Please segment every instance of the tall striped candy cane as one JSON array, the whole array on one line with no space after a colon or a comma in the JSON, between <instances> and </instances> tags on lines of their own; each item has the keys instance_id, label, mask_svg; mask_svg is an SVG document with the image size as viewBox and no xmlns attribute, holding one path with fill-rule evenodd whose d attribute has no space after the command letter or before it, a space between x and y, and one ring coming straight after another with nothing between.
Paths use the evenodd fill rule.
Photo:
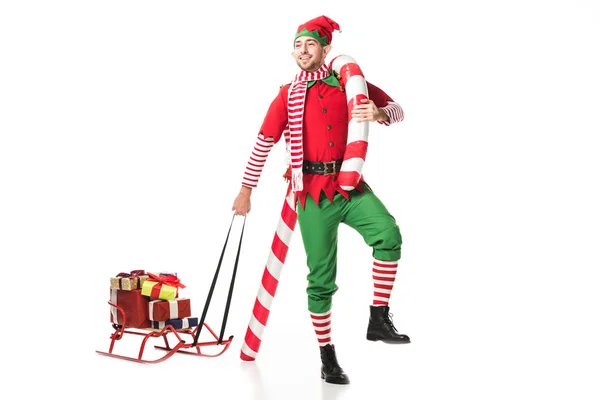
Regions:
<instances>
[{"instance_id":1,"label":"tall striped candy cane","mask_svg":"<svg viewBox=\"0 0 600 400\"><path fill-rule=\"evenodd\" d=\"M361 104L362 99L368 99L368 94L367 85L363 74L360 68L356 62L352 57L345 55L339 55L333 59L329 68L338 73L342 84L345 88L348 102L348 116L349 120L347 144L345 151L341 168L337 178L339 186L343 189L349 191L353 190L359 182L362 174L362 170L366 156L368 144L369 122L358 122L352 118L351 112L356 104Z\"/></svg>"},{"instance_id":2,"label":"tall striped candy cane","mask_svg":"<svg viewBox=\"0 0 600 400\"><path fill-rule=\"evenodd\" d=\"M261 282L240 354L240 358L245 361L254 361L257 356L270 312L270 308L276 292L281 272L289 248L289 244L297 221L297 216L295 204L296 197L294 192L289 188L283 205L281 215ZM338 179L339 186L348 191L353 190L360 180L367 149L369 124L352 120L351 112L355 104L360 104L361 100L368 98L366 82L362 72L352 57L341 55L333 59L329 68L338 73L341 81L345 88L348 104L349 123L347 144Z\"/></svg>"},{"instance_id":3,"label":"tall striped candy cane","mask_svg":"<svg viewBox=\"0 0 600 400\"><path fill-rule=\"evenodd\" d=\"M245 361L253 361L256 357L262 341L263 332L266 326L270 311L271 306L277 289L282 268L289 248L289 244L297 221L297 214L295 208L295 193L289 188L281 211L281 215L272 244L270 253L263 274L257 297L256 297L253 310L240 355L240 358Z\"/></svg>"}]
</instances>

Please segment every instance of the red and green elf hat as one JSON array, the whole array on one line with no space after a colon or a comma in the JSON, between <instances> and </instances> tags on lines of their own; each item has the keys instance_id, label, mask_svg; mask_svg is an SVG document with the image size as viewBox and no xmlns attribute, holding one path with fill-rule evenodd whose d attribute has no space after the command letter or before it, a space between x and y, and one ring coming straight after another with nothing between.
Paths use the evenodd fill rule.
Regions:
<instances>
[{"instance_id":1,"label":"red and green elf hat","mask_svg":"<svg viewBox=\"0 0 600 400\"><path fill-rule=\"evenodd\" d=\"M296 34L294 40L302 36L308 36L312 37L318 41L324 46L331 45L332 35L334 30L340 30L338 23L323 15L313 19L299 26Z\"/></svg>"}]
</instances>

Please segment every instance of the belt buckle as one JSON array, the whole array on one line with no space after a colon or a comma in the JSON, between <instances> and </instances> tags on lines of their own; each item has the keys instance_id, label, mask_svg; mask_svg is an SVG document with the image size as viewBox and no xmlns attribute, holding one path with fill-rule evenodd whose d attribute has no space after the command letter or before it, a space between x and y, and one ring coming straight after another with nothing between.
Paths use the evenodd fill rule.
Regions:
<instances>
[{"instance_id":1,"label":"belt buckle","mask_svg":"<svg viewBox=\"0 0 600 400\"><path fill-rule=\"evenodd\" d=\"M336 173L335 168L336 161L331 161L329 162L323 162L323 168L324 166L323 175L326 176L331 175ZM327 169L330 168L330 170Z\"/></svg>"}]
</instances>

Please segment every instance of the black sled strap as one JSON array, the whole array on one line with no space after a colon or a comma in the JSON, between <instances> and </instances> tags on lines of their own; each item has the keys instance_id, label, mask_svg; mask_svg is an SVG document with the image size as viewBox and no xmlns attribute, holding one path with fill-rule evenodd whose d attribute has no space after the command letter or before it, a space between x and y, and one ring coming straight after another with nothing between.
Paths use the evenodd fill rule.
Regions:
<instances>
[{"instance_id":1,"label":"black sled strap","mask_svg":"<svg viewBox=\"0 0 600 400\"><path fill-rule=\"evenodd\" d=\"M218 278L231 230L236 215L234 215L231 222L220 257L213 279L205 304L203 312L196 331L195 338L192 346L194 347L197 345L200 334L203 327L210 303ZM242 242L246 219L245 215L240 237L237 252L232 275L223 319L220 333L217 344L221 344L222 342L232 297L234 285L239 259Z\"/></svg>"}]
</instances>

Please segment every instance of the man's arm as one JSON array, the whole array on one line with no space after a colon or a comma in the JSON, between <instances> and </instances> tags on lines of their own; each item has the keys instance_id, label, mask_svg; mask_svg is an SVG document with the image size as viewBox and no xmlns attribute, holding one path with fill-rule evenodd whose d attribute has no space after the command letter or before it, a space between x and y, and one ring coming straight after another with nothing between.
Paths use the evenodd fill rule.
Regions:
<instances>
[{"instance_id":1,"label":"man's arm","mask_svg":"<svg viewBox=\"0 0 600 400\"><path fill-rule=\"evenodd\" d=\"M261 132L258 137L251 155L248 161L242 180L242 185L238 194L234 201L232 208L236 215L246 215L251 210L251 203L250 199L252 191L257 185L264 166L274 143L273 137L265 138Z\"/></svg>"},{"instance_id":2,"label":"man's arm","mask_svg":"<svg viewBox=\"0 0 600 400\"><path fill-rule=\"evenodd\" d=\"M391 123L390 115L386 112L385 107L378 108L372 100L368 99L363 99L360 104L356 104L353 109L351 113L352 118L359 122L379 122L388 125Z\"/></svg>"},{"instance_id":3,"label":"man's arm","mask_svg":"<svg viewBox=\"0 0 600 400\"><path fill-rule=\"evenodd\" d=\"M251 201L250 199L252 191L252 187L242 186L239 193L235 199L233 204L232 209L236 215L240 215L244 216L250 212L251 206Z\"/></svg>"},{"instance_id":4,"label":"man's arm","mask_svg":"<svg viewBox=\"0 0 600 400\"><path fill-rule=\"evenodd\" d=\"M274 144L274 137L269 137L265 138L261 132L258 136L253 150L246 167L242 181L242 185L248 187L253 188L257 186L261 174L269 154Z\"/></svg>"},{"instance_id":5,"label":"man's arm","mask_svg":"<svg viewBox=\"0 0 600 400\"><path fill-rule=\"evenodd\" d=\"M399 104L395 102L392 98L379 88L371 83L367 82L367 88L369 95L369 99L364 99L361 103L356 105L352 111L352 117L359 121L377 122L387 126L402 121L404 117L404 113Z\"/></svg>"},{"instance_id":6,"label":"man's arm","mask_svg":"<svg viewBox=\"0 0 600 400\"><path fill-rule=\"evenodd\" d=\"M403 110L399 104L395 102L387 102L389 103L385 106L378 109L387 115L387 119L379 119L378 122L387 126L394 123L401 122L404 118L404 114Z\"/></svg>"},{"instance_id":7,"label":"man's arm","mask_svg":"<svg viewBox=\"0 0 600 400\"><path fill-rule=\"evenodd\" d=\"M284 97L287 93L286 89L280 87L280 93L272 102L256 140L254 147L247 164L242 180L242 185L238 194L233 202L232 209L236 215L246 215L251 210L251 203L250 199L253 188L257 187L258 182L269 154L274 144L279 141L287 124L287 111L285 106Z\"/></svg>"}]
</instances>

